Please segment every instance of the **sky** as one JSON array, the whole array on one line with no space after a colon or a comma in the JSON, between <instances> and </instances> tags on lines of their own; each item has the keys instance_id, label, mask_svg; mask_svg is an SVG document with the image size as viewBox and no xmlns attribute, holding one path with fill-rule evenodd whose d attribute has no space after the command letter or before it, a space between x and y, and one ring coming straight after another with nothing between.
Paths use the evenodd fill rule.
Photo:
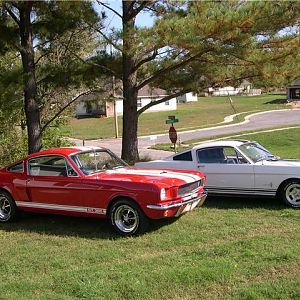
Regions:
<instances>
[{"instance_id":1,"label":"sky","mask_svg":"<svg viewBox=\"0 0 300 300\"><path fill-rule=\"evenodd\" d=\"M101 12L101 10L104 10L107 16L107 21L106 19L105 25L111 28L113 27L117 29L121 29L122 25L122 23L120 17L116 15L108 9L103 8L105 7L100 7L98 4L95 4L95 7L98 12ZM153 25L153 17L151 17L149 13L145 12L141 12L137 17L136 21L136 25L137 25L141 27L149 27ZM122 1L120 0L107 0L102 2L108 5L119 13L122 14Z\"/></svg>"}]
</instances>

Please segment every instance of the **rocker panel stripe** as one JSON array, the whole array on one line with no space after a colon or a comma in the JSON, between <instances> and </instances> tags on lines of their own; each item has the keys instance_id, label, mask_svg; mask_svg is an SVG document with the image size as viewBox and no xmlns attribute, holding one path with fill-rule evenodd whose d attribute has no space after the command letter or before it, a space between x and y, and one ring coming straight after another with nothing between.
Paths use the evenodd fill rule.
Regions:
<instances>
[{"instance_id":1,"label":"rocker panel stripe","mask_svg":"<svg viewBox=\"0 0 300 300\"><path fill-rule=\"evenodd\" d=\"M268 195L275 196L277 191L276 189L269 190L259 189L250 189L244 188L246 189L239 188L241 189L233 188L222 188L209 186L206 187L209 193L217 193L236 194L243 194L252 195L250 194L257 195Z\"/></svg>"},{"instance_id":2,"label":"rocker panel stripe","mask_svg":"<svg viewBox=\"0 0 300 300\"><path fill-rule=\"evenodd\" d=\"M16 201L16 205L20 207L38 208L52 210L57 210L75 212L90 213L94 214L105 215L106 213L106 209L100 208L87 207L75 206L60 205L56 204L42 203L32 202Z\"/></svg>"}]
</instances>

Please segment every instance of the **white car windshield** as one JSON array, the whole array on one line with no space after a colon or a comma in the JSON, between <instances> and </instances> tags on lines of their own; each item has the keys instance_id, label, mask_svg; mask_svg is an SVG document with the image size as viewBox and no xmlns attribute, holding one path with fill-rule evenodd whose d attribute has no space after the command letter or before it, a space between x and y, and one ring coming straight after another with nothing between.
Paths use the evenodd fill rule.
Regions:
<instances>
[{"instance_id":1,"label":"white car windshield","mask_svg":"<svg viewBox=\"0 0 300 300\"><path fill-rule=\"evenodd\" d=\"M89 175L110 169L115 169L121 167L127 166L127 164L111 152L107 150L91 150L89 151L80 152L76 154L71 156L72 159L78 167L85 175Z\"/></svg>"},{"instance_id":2,"label":"white car windshield","mask_svg":"<svg viewBox=\"0 0 300 300\"><path fill-rule=\"evenodd\" d=\"M259 143L253 142L248 142L238 147L242 153L243 153L248 157L255 163L262 160L277 160L276 156L273 155L266 149L261 145Z\"/></svg>"}]
</instances>

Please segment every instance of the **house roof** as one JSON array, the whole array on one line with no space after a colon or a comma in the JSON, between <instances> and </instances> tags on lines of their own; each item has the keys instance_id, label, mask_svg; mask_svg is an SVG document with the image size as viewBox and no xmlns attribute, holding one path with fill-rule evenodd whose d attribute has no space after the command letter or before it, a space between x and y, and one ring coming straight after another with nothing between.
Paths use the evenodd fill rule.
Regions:
<instances>
[{"instance_id":1,"label":"house roof","mask_svg":"<svg viewBox=\"0 0 300 300\"><path fill-rule=\"evenodd\" d=\"M246 86L252 85L251 84L248 80L244 79L241 83L240 85L241 87Z\"/></svg>"},{"instance_id":2,"label":"house roof","mask_svg":"<svg viewBox=\"0 0 300 300\"><path fill-rule=\"evenodd\" d=\"M147 85L140 89L138 93L138 97L155 97L166 96L168 95L167 91L163 90L164 89L149 87L151 86Z\"/></svg>"},{"instance_id":3,"label":"house roof","mask_svg":"<svg viewBox=\"0 0 300 300\"><path fill-rule=\"evenodd\" d=\"M292 83L290 87L296 86L300 86L300 77L298 78Z\"/></svg>"}]
</instances>

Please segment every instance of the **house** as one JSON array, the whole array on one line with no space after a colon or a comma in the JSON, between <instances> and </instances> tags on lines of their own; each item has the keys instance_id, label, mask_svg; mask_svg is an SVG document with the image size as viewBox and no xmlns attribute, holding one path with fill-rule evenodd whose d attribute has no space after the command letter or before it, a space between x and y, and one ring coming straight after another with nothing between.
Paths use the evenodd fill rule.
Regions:
<instances>
[{"instance_id":1,"label":"house","mask_svg":"<svg viewBox=\"0 0 300 300\"><path fill-rule=\"evenodd\" d=\"M214 96L224 96L237 95L239 92L235 87L231 86L225 86L227 87L219 88L215 88L217 89L211 88L209 88L209 93L210 93Z\"/></svg>"},{"instance_id":2,"label":"house","mask_svg":"<svg viewBox=\"0 0 300 300\"><path fill-rule=\"evenodd\" d=\"M249 94L251 89L252 89L252 85L249 81L244 79L238 88L238 90L242 93L244 93Z\"/></svg>"},{"instance_id":3,"label":"house","mask_svg":"<svg viewBox=\"0 0 300 300\"><path fill-rule=\"evenodd\" d=\"M137 105L138 109L139 109L143 107L149 103L153 101L159 100L168 95L167 91L164 90L159 88L153 88L147 85L145 86L139 90L138 95ZM163 111L176 110L177 108L177 103L176 98L173 98L167 101L153 106L148 109L147 111L151 112L152 111Z\"/></svg>"},{"instance_id":4,"label":"house","mask_svg":"<svg viewBox=\"0 0 300 300\"><path fill-rule=\"evenodd\" d=\"M261 94L261 89L254 89L252 88L252 84L248 81L247 80L243 80L239 87L236 88L232 86L228 86L219 88L213 88L211 87L207 90L209 91L209 95L216 96L222 96L241 95L252 96Z\"/></svg>"},{"instance_id":5,"label":"house","mask_svg":"<svg viewBox=\"0 0 300 300\"><path fill-rule=\"evenodd\" d=\"M95 116L99 117L101 116L105 116L106 112L106 102L104 101L98 100L99 95L97 94L89 94L91 95L79 97L77 101L76 102L75 115L77 118L82 117L88 116L92 117Z\"/></svg>"},{"instance_id":6,"label":"house","mask_svg":"<svg viewBox=\"0 0 300 300\"><path fill-rule=\"evenodd\" d=\"M242 95L253 96L257 95L261 95L262 92L261 89L254 89L252 85L249 81L244 79L240 85L237 89L240 92L237 94Z\"/></svg>"},{"instance_id":7,"label":"house","mask_svg":"<svg viewBox=\"0 0 300 300\"><path fill-rule=\"evenodd\" d=\"M95 116L102 116L109 117L114 115L114 109L116 109L117 114L122 115L123 113L123 99L120 92L114 100L106 95L102 94L95 94L79 98L77 102L76 109L76 117ZM142 108L149 103L154 101L159 100L168 95L166 91L162 89L158 88L153 88L148 85L139 90L137 104L138 109ZM146 112L157 111L162 111L177 110L177 102L175 97L171 99L159 104L153 106L146 110Z\"/></svg>"},{"instance_id":8,"label":"house","mask_svg":"<svg viewBox=\"0 0 300 300\"><path fill-rule=\"evenodd\" d=\"M300 101L300 77L296 79L291 85L287 87L287 100L290 101Z\"/></svg>"},{"instance_id":9,"label":"house","mask_svg":"<svg viewBox=\"0 0 300 300\"><path fill-rule=\"evenodd\" d=\"M177 103L184 103L198 101L198 96L197 94L193 92L188 92L190 93L187 93L181 96L177 97Z\"/></svg>"}]
</instances>

